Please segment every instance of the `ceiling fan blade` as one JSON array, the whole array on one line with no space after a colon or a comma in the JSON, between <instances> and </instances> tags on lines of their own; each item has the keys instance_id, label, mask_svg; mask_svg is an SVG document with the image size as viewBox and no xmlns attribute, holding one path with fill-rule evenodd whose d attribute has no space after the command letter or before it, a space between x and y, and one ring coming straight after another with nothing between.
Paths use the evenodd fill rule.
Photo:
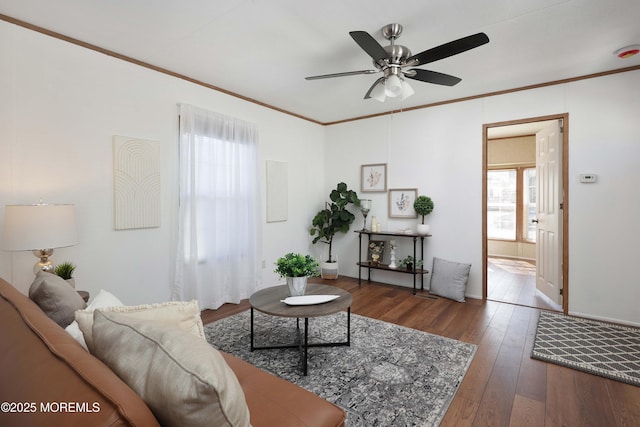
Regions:
<instances>
[{"instance_id":1,"label":"ceiling fan blade","mask_svg":"<svg viewBox=\"0 0 640 427\"><path fill-rule=\"evenodd\" d=\"M377 62L379 62L389 57L386 51L370 34L364 31L351 31L349 34L363 50Z\"/></svg>"},{"instance_id":2,"label":"ceiling fan blade","mask_svg":"<svg viewBox=\"0 0 640 427\"><path fill-rule=\"evenodd\" d=\"M478 33L426 50L407 59L406 63L415 66L425 64L439 60L467 51L485 44L489 42L488 36L484 33Z\"/></svg>"},{"instance_id":3,"label":"ceiling fan blade","mask_svg":"<svg viewBox=\"0 0 640 427\"><path fill-rule=\"evenodd\" d=\"M348 76L366 74L372 74L380 72L380 70L362 70L360 71L353 71L337 73L321 75L305 77L306 80L313 80L329 78Z\"/></svg>"},{"instance_id":4,"label":"ceiling fan blade","mask_svg":"<svg viewBox=\"0 0 640 427\"><path fill-rule=\"evenodd\" d=\"M433 71L420 69L412 69L404 73L406 77L412 79L435 84L447 86L454 86L462 80L460 78L450 75Z\"/></svg>"},{"instance_id":5,"label":"ceiling fan blade","mask_svg":"<svg viewBox=\"0 0 640 427\"><path fill-rule=\"evenodd\" d=\"M372 93L378 84L380 84L384 81L384 77L379 77L381 78L377 79L369 89L364 97L364 99L370 99Z\"/></svg>"}]
</instances>

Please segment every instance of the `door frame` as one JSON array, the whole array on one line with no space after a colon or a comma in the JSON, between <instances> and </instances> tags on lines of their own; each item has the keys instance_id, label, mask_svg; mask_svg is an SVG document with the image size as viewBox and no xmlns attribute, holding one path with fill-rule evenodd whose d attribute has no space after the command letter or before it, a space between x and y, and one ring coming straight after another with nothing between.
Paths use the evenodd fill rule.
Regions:
<instances>
[{"instance_id":1,"label":"door frame","mask_svg":"<svg viewBox=\"0 0 640 427\"><path fill-rule=\"evenodd\" d=\"M562 243L562 288L563 296L562 303L563 313L568 315L569 287L569 252L568 237L569 233L568 220L569 216L568 167L569 113L551 115L483 124L482 169L482 258L483 262L482 269L482 299L486 302L488 293L487 282L488 253L487 234L487 205L488 137L488 128L552 120L562 120L562 178Z\"/></svg>"}]
</instances>

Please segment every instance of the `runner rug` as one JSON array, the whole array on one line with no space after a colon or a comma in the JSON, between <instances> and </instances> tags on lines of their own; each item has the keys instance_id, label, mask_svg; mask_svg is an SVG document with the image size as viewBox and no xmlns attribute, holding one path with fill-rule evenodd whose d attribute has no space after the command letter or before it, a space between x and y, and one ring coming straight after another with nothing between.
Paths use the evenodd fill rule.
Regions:
<instances>
[{"instance_id":1,"label":"runner rug","mask_svg":"<svg viewBox=\"0 0 640 427\"><path fill-rule=\"evenodd\" d=\"M640 387L640 329L618 325L542 311L539 319L531 357L537 359L575 369L630 384Z\"/></svg>"},{"instance_id":2,"label":"runner rug","mask_svg":"<svg viewBox=\"0 0 640 427\"><path fill-rule=\"evenodd\" d=\"M250 352L250 315L247 311L204 326L207 339L213 346L298 385L343 408L347 414L346 426L436 426L440 423L464 376L476 351L475 345L352 314L351 319L351 347L315 347L309 349L308 376L302 376L300 353L293 349L259 350ZM260 346L272 344L290 344L296 337L296 319L275 317L255 312L255 345ZM346 313L342 312L334 315L309 319L309 342L337 342L346 340Z\"/></svg>"}]
</instances>

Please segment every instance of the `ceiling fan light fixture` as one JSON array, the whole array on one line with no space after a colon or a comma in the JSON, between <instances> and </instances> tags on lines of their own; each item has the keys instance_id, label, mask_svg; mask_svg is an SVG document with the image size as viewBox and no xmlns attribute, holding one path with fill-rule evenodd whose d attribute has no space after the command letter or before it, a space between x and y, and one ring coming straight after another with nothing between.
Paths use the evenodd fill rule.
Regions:
<instances>
[{"instance_id":1,"label":"ceiling fan light fixture","mask_svg":"<svg viewBox=\"0 0 640 427\"><path fill-rule=\"evenodd\" d=\"M392 98L399 97L402 93L402 82L400 78L395 74L391 74L390 76L386 78L385 83L385 95Z\"/></svg>"},{"instance_id":2,"label":"ceiling fan light fixture","mask_svg":"<svg viewBox=\"0 0 640 427\"><path fill-rule=\"evenodd\" d=\"M402 82L402 88L401 99L404 100L415 93L415 92L411 86L410 86L406 80Z\"/></svg>"},{"instance_id":3,"label":"ceiling fan light fixture","mask_svg":"<svg viewBox=\"0 0 640 427\"><path fill-rule=\"evenodd\" d=\"M386 97L385 94L385 85L381 82L375 86L369 95L371 98L375 99L380 102L384 102Z\"/></svg>"}]
</instances>

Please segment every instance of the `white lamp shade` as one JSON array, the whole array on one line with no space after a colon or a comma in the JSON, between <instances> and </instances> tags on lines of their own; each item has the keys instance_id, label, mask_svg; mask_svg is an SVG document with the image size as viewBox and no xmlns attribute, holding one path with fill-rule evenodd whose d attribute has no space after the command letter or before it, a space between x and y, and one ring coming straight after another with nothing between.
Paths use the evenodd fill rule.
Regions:
<instances>
[{"instance_id":1,"label":"white lamp shade","mask_svg":"<svg viewBox=\"0 0 640 427\"><path fill-rule=\"evenodd\" d=\"M78 241L75 210L75 205L53 205L40 204L36 205L5 205L4 226L2 245L3 249L11 251L34 250L51 249L76 245Z\"/></svg>"},{"instance_id":2,"label":"white lamp shade","mask_svg":"<svg viewBox=\"0 0 640 427\"><path fill-rule=\"evenodd\" d=\"M395 98L402 94L402 82L398 76L392 73L385 81L385 92L386 96Z\"/></svg>"},{"instance_id":3,"label":"white lamp shade","mask_svg":"<svg viewBox=\"0 0 640 427\"><path fill-rule=\"evenodd\" d=\"M375 88L371 91L370 96L371 98L375 99L380 102L384 102L385 100L385 85L381 82L374 87Z\"/></svg>"},{"instance_id":4,"label":"white lamp shade","mask_svg":"<svg viewBox=\"0 0 640 427\"><path fill-rule=\"evenodd\" d=\"M415 92L412 88L407 82L406 79L402 84L402 98L400 99L404 100L415 93Z\"/></svg>"}]
</instances>

